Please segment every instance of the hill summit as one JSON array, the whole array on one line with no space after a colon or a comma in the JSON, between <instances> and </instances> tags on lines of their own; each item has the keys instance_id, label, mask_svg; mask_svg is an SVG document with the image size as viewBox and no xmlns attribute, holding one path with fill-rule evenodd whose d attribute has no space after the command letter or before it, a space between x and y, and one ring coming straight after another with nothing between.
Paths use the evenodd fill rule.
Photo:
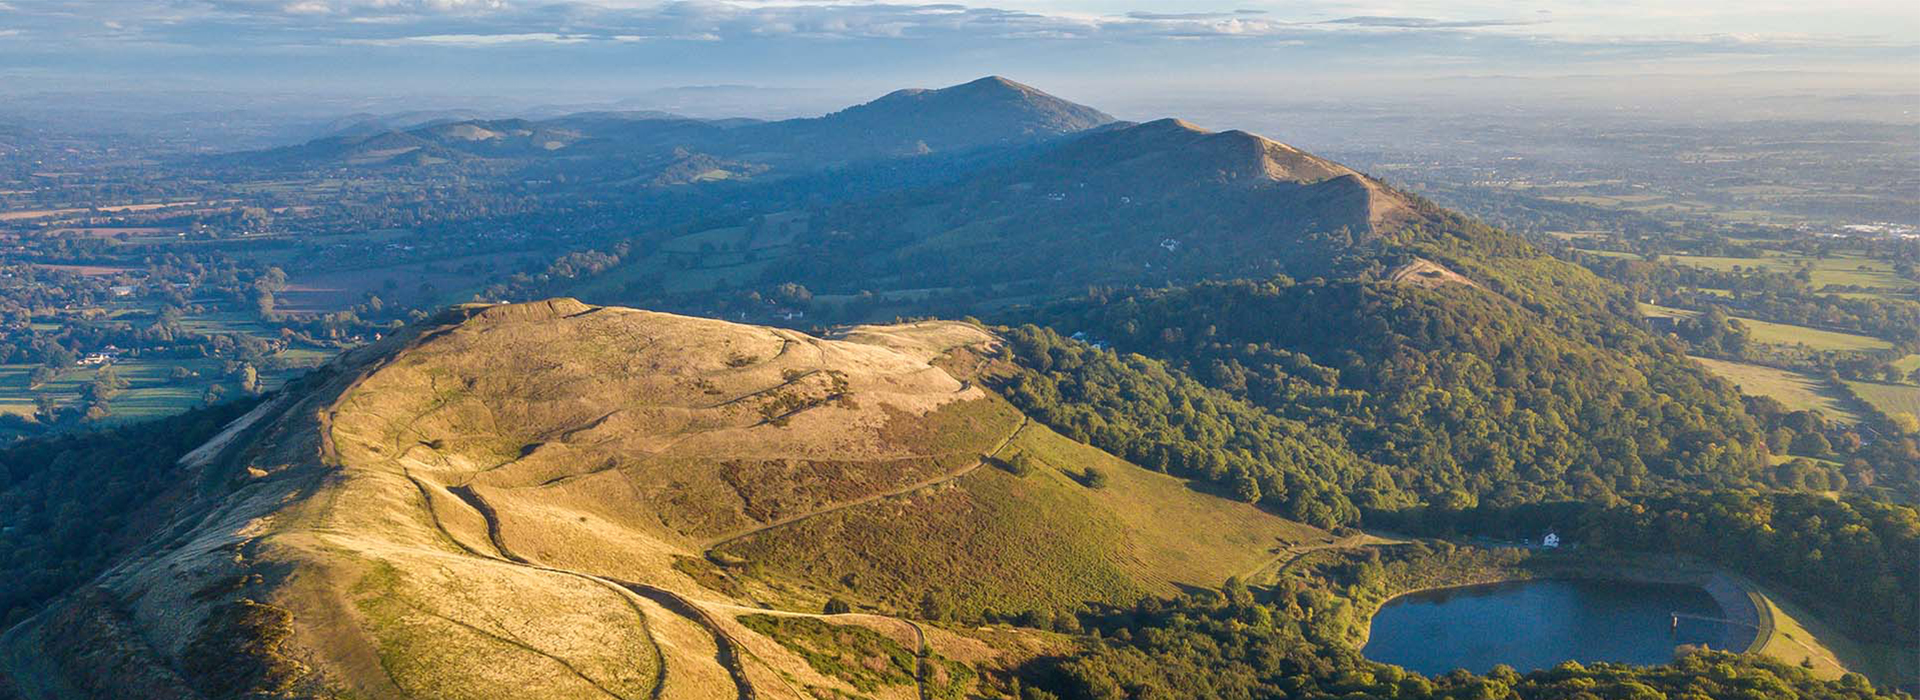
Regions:
<instances>
[{"instance_id":1,"label":"hill summit","mask_svg":"<svg viewBox=\"0 0 1920 700\"><path fill-rule=\"evenodd\" d=\"M945 131L996 135L1003 138L1055 136L1082 131L1115 121L1113 117L1096 109L1064 100L1032 87L997 76L992 76L942 89L904 89L827 117L850 124L885 125L889 128L920 128L936 134Z\"/></svg>"},{"instance_id":2,"label":"hill summit","mask_svg":"<svg viewBox=\"0 0 1920 700\"><path fill-rule=\"evenodd\" d=\"M983 386L1004 340L979 326L951 321L856 327L826 338L778 329L559 300L465 307L351 354L248 414L182 464L199 476L203 496L139 551L88 588L0 638L0 673L89 697L198 698L281 697L665 698L846 697L889 686L884 696L965 697L979 671L1021 663L1054 643L1038 633L949 631L912 620L1019 610L1032 615L1217 583L1268 564L1281 549L1325 533L1152 473L1050 431ZM901 661L849 676L793 643L791 625L822 625Z\"/></svg>"},{"instance_id":3,"label":"hill summit","mask_svg":"<svg viewBox=\"0 0 1920 700\"><path fill-rule=\"evenodd\" d=\"M274 168L312 168L439 165L480 159L534 165L568 158L627 163L663 159L672 154L695 153L743 161L721 169L731 178L769 166L799 172L842 163L1036 144L1114 122L1110 115L998 76L940 89L905 89L825 116L768 122L692 119L662 112L584 113L537 121L517 119L437 121L396 130L377 120L308 143L256 152L214 157L210 162Z\"/></svg>"}]
</instances>

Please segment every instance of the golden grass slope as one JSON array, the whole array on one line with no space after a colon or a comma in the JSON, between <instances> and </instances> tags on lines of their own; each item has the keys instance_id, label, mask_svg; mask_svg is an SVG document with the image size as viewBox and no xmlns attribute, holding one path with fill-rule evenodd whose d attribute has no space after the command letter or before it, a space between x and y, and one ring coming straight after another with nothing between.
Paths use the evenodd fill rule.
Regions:
<instances>
[{"instance_id":1,"label":"golden grass slope","mask_svg":"<svg viewBox=\"0 0 1920 700\"><path fill-rule=\"evenodd\" d=\"M341 358L192 456L207 493L205 504L99 580L100 604L72 600L0 639L0 664L35 677L88 678L102 658L49 658L47 641L85 633L89 648L124 649L125 663L170 671L98 692L164 698L167 683L202 688L243 681L249 690L363 698L672 698L793 697L859 691L848 682L808 671L808 660L738 624L738 615L774 604L814 611L824 595L849 593L887 612L936 584L987 600L1029 591L979 573L1021 565L1046 546L1087 553L1109 573L1094 587L1057 586L1084 599L1108 599L1183 583L1209 585L1316 531L1204 494L1033 426L1002 400L946 370L945 357L989 354L997 339L971 324L929 323L853 329L832 337L561 300L471 308ZM978 564L890 572L888 596L776 564L869 541L896 553L918 548ZM718 566L704 558L714 544L765 540L880 508L890 515L873 527L769 549L767 566ZM923 632L946 658L991 663L1001 653L1037 653L1036 634ZM1001 523L989 508L958 512L914 504L954 493L987 504L1045 504ZM1028 451L1052 468L1024 478L981 466L1006 448ZM945 549L944 526L956 532L992 530L1027 548ZM1066 476L1091 465L1112 474L1108 489L1089 490ZM65 697L53 679L29 689L26 697ZM941 666L939 678L971 678L963 668ZM1169 528L1158 512L1194 527Z\"/></svg>"}]
</instances>

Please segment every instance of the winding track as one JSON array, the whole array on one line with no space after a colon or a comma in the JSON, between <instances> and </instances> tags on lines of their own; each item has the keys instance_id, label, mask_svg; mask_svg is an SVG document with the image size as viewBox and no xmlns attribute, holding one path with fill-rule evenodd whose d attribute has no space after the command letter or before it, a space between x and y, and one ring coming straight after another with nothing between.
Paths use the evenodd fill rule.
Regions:
<instances>
[{"instance_id":1,"label":"winding track","mask_svg":"<svg viewBox=\"0 0 1920 700\"><path fill-rule=\"evenodd\" d=\"M496 512L475 491L465 486L450 488L450 492L482 516L487 525L489 538L496 552L491 554L475 550L451 534L441 520L427 483L415 476L401 460L410 450L401 448L402 435L409 433L422 438L416 426L419 420L444 404L444 399L399 427L387 453L386 463L399 469L400 473L416 487L433 525L440 535L460 549L475 556L542 571L575 577L609 588L626 603L639 619L654 652L656 674L649 700L662 700L668 677L664 651L652 637L645 612L633 597L633 592L617 583L597 576L540 565L515 554L505 545ZM321 414L320 425L322 459L338 464L343 463L334 444L335 416L342 406L336 403ZM532 652L554 660L595 689L617 700L634 700L614 692L558 657L524 644L516 644ZM383 359L361 373L342 390L338 397L344 401L366 379L391 362L397 353ZM756 700L742 672L734 676L742 700ZM426 334L409 345L415 345L446 330ZM716 646L722 645L716 634Z\"/></svg>"},{"instance_id":2,"label":"winding track","mask_svg":"<svg viewBox=\"0 0 1920 700\"><path fill-rule=\"evenodd\" d=\"M709 554L715 549L764 532L836 512L886 499L893 498L952 482L973 472L985 464L1002 450L1028 426L1030 419L1023 416L1020 424L990 450L982 454L980 458L961 469L891 490L840 503L817 510L781 518L774 521L722 536L705 544L703 550Z\"/></svg>"},{"instance_id":3,"label":"winding track","mask_svg":"<svg viewBox=\"0 0 1920 700\"><path fill-rule=\"evenodd\" d=\"M629 596L644 597L704 627L715 640L717 661L726 668L737 689L738 700L758 700L758 692L747 675L742 658L751 655L711 614L685 595L653 585L605 578L589 574L542 565L512 552L505 542L497 512L469 484L445 488L484 519L494 553L479 552L452 535L441 522L428 484L411 473L401 459L407 452L396 441L387 458L416 488L436 530L459 549L475 556L541 571L571 576L606 586L621 594L645 626L648 616ZM706 545L706 551L772 529L865 504L896 497L957 480L984 465L1014 440L1031 422L1024 414L1018 426L966 468L893 490L787 518L723 537ZM929 685L931 648L922 624L906 618L895 618L907 623L917 635L916 682L919 698L931 700ZM337 403L319 416L323 458L340 461L333 442L334 416L341 408ZM664 650L654 641L657 670L650 700L662 699L669 673ZM340 398L349 397L361 382L391 362L396 353L368 366L339 393ZM531 647L525 647L531 652L554 659L595 688L617 700L629 700L579 672L563 660ZM720 406L780 388L819 372L815 370L771 388L723 402ZM419 434L415 424L439 405L434 406L400 427L402 432ZM451 330L447 328L423 335L409 343L410 348ZM788 341L780 349L783 356L794 342ZM969 386L963 381L962 392Z\"/></svg>"}]
</instances>

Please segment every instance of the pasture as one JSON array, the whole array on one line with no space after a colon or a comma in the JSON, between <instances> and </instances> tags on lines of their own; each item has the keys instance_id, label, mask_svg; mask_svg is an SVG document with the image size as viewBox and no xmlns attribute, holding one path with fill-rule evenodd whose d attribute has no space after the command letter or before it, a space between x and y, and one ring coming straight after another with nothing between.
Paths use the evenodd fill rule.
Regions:
<instances>
[{"instance_id":1,"label":"pasture","mask_svg":"<svg viewBox=\"0 0 1920 700\"><path fill-rule=\"evenodd\" d=\"M44 264L34 264L35 267L88 277L103 276L113 276L128 273L135 268L93 265Z\"/></svg>"},{"instance_id":2,"label":"pasture","mask_svg":"<svg viewBox=\"0 0 1920 700\"><path fill-rule=\"evenodd\" d=\"M1880 339L1861 335L1823 330L1801 326L1776 323L1741 317L1735 318L1749 329L1751 340L1763 343L1781 345L1803 345L1813 350L1856 351L1882 350L1892 348L1891 343Z\"/></svg>"},{"instance_id":3,"label":"pasture","mask_svg":"<svg viewBox=\"0 0 1920 700\"><path fill-rule=\"evenodd\" d=\"M1750 339L1756 342L1774 345L1801 345L1815 351L1867 351L1888 349L1893 346L1890 342L1868 336L1772 322L1736 316L1735 319L1748 329ZM1692 318L1699 312L1643 303L1638 304L1641 315L1648 318ZM1920 366L1920 356L1916 356L1915 366Z\"/></svg>"},{"instance_id":4,"label":"pasture","mask_svg":"<svg viewBox=\"0 0 1920 700\"><path fill-rule=\"evenodd\" d=\"M1860 400L1870 405L1883 414L1890 416L1905 412L1920 417L1920 387L1859 381L1847 381L1846 385Z\"/></svg>"},{"instance_id":5,"label":"pasture","mask_svg":"<svg viewBox=\"0 0 1920 700\"><path fill-rule=\"evenodd\" d=\"M224 386L230 397L239 395L237 385L223 374L219 360L196 358L124 358L113 363L114 371L130 385L114 396L108 403L112 415L104 421L109 425L148 420L173 415L200 405L208 388L217 384ZM51 397L64 406L73 406L81 402L85 387L95 379L101 367L72 367L60 372L53 380L35 387L28 386L34 364L0 364L0 412L30 418L36 411L36 397L43 395ZM261 371L261 385L270 390L332 357L325 352L298 350L281 354L291 369L279 371ZM183 367L194 375L177 381L170 377L173 367Z\"/></svg>"},{"instance_id":6,"label":"pasture","mask_svg":"<svg viewBox=\"0 0 1920 700\"><path fill-rule=\"evenodd\" d=\"M1745 394L1774 398L1792 410L1817 410L1832 419L1849 423L1858 423L1862 418L1848 408L1847 398L1837 389L1816 378L1801 373L1758 365L1726 361L1700 357L1691 357L1713 373L1735 384Z\"/></svg>"},{"instance_id":7,"label":"pasture","mask_svg":"<svg viewBox=\"0 0 1920 700\"><path fill-rule=\"evenodd\" d=\"M468 300L485 286L487 279L496 274L504 275L520 269L535 258L529 254L510 252L470 256L433 262L411 263L371 268L295 274L289 278L287 287L278 295L278 309L289 312L320 313L341 311L363 302L369 293L379 296L384 302L420 307Z\"/></svg>"},{"instance_id":8,"label":"pasture","mask_svg":"<svg viewBox=\"0 0 1920 700\"><path fill-rule=\"evenodd\" d=\"M1920 285L1895 273L1890 263L1850 254L1833 255L1825 258L1786 254L1771 254L1759 257L1735 257L1676 255L1667 255L1666 259L1678 264L1721 271L1732 271L1736 269L1754 269L1791 274L1803 265L1811 265L1811 284L1816 290L1829 286L1854 286L1872 289L1876 292L1910 292Z\"/></svg>"}]
</instances>

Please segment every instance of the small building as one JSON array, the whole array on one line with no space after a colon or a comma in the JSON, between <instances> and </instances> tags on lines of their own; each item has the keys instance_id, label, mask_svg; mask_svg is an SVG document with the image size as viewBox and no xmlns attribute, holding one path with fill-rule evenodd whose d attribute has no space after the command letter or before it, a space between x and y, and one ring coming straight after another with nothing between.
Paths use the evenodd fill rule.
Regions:
<instances>
[{"instance_id":1,"label":"small building","mask_svg":"<svg viewBox=\"0 0 1920 700\"><path fill-rule=\"evenodd\" d=\"M1557 548L1561 545L1561 541L1560 537L1557 533L1549 532L1542 539L1542 547L1550 549Z\"/></svg>"}]
</instances>

